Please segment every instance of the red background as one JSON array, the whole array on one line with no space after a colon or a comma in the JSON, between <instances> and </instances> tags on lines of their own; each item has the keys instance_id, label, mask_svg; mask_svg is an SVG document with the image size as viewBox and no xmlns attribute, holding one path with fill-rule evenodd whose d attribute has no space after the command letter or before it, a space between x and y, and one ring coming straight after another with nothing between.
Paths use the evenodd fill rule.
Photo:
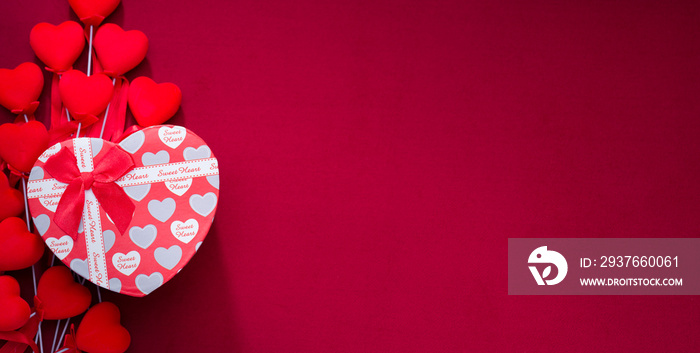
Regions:
<instances>
[{"instance_id":1,"label":"red background","mask_svg":"<svg viewBox=\"0 0 700 353\"><path fill-rule=\"evenodd\" d=\"M507 250L508 237L698 237L700 230L700 3L693 1L411 1L124 1L107 21L145 32L151 43L146 61L128 76L148 75L158 82L171 81L183 88L182 110L170 122L188 127L207 141L221 162L221 197L214 227L197 255L177 277L144 299L104 294L122 308L123 323L134 336L130 352L330 352L391 352L694 351L700 346L698 297L691 296L507 296ZM66 1L4 0L0 3L0 68L36 59L27 43L31 27L42 20L55 24L75 18ZM38 119L48 121L48 85ZM13 118L3 110L2 123Z\"/></svg>"}]
</instances>

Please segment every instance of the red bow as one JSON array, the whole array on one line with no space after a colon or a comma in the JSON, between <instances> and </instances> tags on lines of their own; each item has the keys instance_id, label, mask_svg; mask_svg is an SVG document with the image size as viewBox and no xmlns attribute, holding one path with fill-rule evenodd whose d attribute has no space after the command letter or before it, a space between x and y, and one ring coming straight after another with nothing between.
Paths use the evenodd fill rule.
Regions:
<instances>
[{"instance_id":1,"label":"red bow","mask_svg":"<svg viewBox=\"0 0 700 353\"><path fill-rule=\"evenodd\" d=\"M74 325L75 324L71 324L70 333L65 335L64 343L62 347L60 347L58 351L57 349L56 353L82 353L77 347L76 336Z\"/></svg>"},{"instance_id":2,"label":"red bow","mask_svg":"<svg viewBox=\"0 0 700 353\"><path fill-rule=\"evenodd\" d=\"M62 195L54 217L54 222L71 237L76 238L83 211L86 190L91 189L102 207L117 227L121 234L125 233L132 218L136 207L120 186L114 183L119 178L133 168L134 164L131 155L114 145L109 146L105 145L106 152L100 159L93 160L94 170L90 172L81 173L78 168L76 158L73 152L64 147L58 153L47 160L44 168L58 181L69 184Z\"/></svg>"}]
</instances>

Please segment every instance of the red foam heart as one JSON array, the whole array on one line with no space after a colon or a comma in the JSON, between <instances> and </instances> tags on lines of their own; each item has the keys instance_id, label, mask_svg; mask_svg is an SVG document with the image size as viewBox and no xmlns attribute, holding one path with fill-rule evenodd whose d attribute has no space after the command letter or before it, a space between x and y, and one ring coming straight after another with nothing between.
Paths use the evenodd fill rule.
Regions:
<instances>
[{"instance_id":1,"label":"red foam heart","mask_svg":"<svg viewBox=\"0 0 700 353\"><path fill-rule=\"evenodd\" d=\"M9 182L7 177L4 173L0 173L0 221L10 217L20 215L24 209L23 196L22 192L9 186Z\"/></svg>"},{"instance_id":2,"label":"red foam heart","mask_svg":"<svg viewBox=\"0 0 700 353\"><path fill-rule=\"evenodd\" d=\"M43 254L44 250L44 245L42 239L35 234L28 231L25 221L16 217L10 217L0 222L0 271L7 271L23 269L31 266L37 262Z\"/></svg>"},{"instance_id":3,"label":"red foam heart","mask_svg":"<svg viewBox=\"0 0 700 353\"><path fill-rule=\"evenodd\" d=\"M90 308L83 318L78 328L76 336L77 345L79 349L91 353L122 353L126 351L130 344L131 339L129 333L120 323L120 312L116 305L108 302L102 302Z\"/></svg>"},{"instance_id":4,"label":"red foam heart","mask_svg":"<svg viewBox=\"0 0 700 353\"><path fill-rule=\"evenodd\" d=\"M182 97L181 91L178 86L172 83L164 83L158 84L147 77L139 77L133 80L129 88L128 97L128 103L132 113L139 124L144 127L162 124L173 116L179 108Z\"/></svg>"},{"instance_id":5,"label":"red foam heart","mask_svg":"<svg viewBox=\"0 0 700 353\"><path fill-rule=\"evenodd\" d=\"M85 45L85 40L82 26L76 22L72 21L67 21L57 26L43 22L34 26L30 33L30 44L38 58L54 71L60 72L69 70L81 54Z\"/></svg>"},{"instance_id":6,"label":"red foam heart","mask_svg":"<svg viewBox=\"0 0 700 353\"><path fill-rule=\"evenodd\" d=\"M30 308L27 302L19 296L20 292L20 288L18 282L12 277L8 275L0 276L0 309L0 331L12 331L20 328L27 322L31 314Z\"/></svg>"},{"instance_id":7,"label":"red foam heart","mask_svg":"<svg viewBox=\"0 0 700 353\"><path fill-rule=\"evenodd\" d=\"M134 68L145 58L148 48L148 40L146 36L143 32L136 30L125 31L116 24L108 23L99 28L93 42L96 54L105 72L113 76L122 75Z\"/></svg>"},{"instance_id":8,"label":"red foam heart","mask_svg":"<svg viewBox=\"0 0 700 353\"><path fill-rule=\"evenodd\" d=\"M66 319L80 314L86 311L90 305L92 299L90 291L85 287L75 282L69 269L61 265L51 267L43 273L38 285L37 294L42 303L44 311L44 319L55 320Z\"/></svg>"},{"instance_id":9,"label":"red foam heart","mask_svg":"<svg viewBox=\"0 0 700 353\"><path fill-rule=\"evenodd\" d=\"M29 121L28 123L18 124L7 123L0 126L0 157L17 170L28 173L37 159L48 146L49 136L45 126L41 122L35 121Z\"/></svg>"},{"instance_id":10,"label":"red foam heart","mask_svg":"<svg viewBox=\"0 0 700 353\"><path fill-rule=\"evenodd\" d=\"M93 25L98 26L104 19L106 17L114 11L121 0L68 0L71 7L81 20L81 21L87 25Z\"/></svg>"},{"instance_id":11,"label":"red foam heart","mask_svg":"<svg viewBox=\"0 0 700 353\"><path fill-rule=\"evenodd\" d=\"M95 74L89 77L80 71L76 70L70 70L62 75L59 85L59 91L61 99L66 107L75 119L81 119L89 115L96 116L104 112L111 99L113 93L114 87L110 78L103 74Z\"/></svg>"},{"instance_id":12,"label":"red foam heart","mask_svg":"<svg viewBox=\"0 0 700 353\"><path fill-rule=\"evenodd\" d=\"M26 62L19 65L14 69L0 69L0 105L18 114L22 112L29 114L33 113L37 106L32 107L32 103L37 101L43 88L44 82L42 71L36 64L30 62Z\"/></svg>"}]
</instances>

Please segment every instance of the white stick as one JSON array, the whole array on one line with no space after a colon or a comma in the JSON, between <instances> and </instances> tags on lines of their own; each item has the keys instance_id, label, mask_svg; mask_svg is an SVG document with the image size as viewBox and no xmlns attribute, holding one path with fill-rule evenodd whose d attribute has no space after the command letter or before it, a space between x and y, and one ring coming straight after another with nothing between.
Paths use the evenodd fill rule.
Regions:
<instances>
[{"instance_id":1,"label":"white stick","mask_svg":"<svg viewBox=\"0 0 700 353\"><path fill-rule=\"evenodd\" d=\"M88 60L87 73L88 78L91 74L91 69L92 59L91 61L92 55L93 33L93 27L94 26L90 25L89 42Z\"/></svg>"},{"instance_id":2,"label":"white stick","mask_svg":"<svg viewBox=\"0 0 700 353\"><path fill-rule=\"evenodd\" d=\"M36 288L37 290L36 283L36 278L35 267L36 266L32 265L32 270L33 282L34 292L36 296Z\"/></svg>"},{"instance_id":3,"label":"white stick","mask_svg":"<svg viewBox=\"0 0 700 353\"><path fill-rule=\"evenodd\" d=\"M60 347L62 342L65 335L66 330L68 327L70 323L70 318L68 318L65 325L58 342L57 347Z\"/></svg>"},{"instance_id":4,"label":"white stick","mask_svg":"<svg viewBox=\"0 0 700 353\"><path fill-rule=\"evenodd\" d=\"M31 226L28 206L26 180L22 177L22 186L24 198L25 211L25 215L27 226L27 230L31 233ZM41 326L41 321L38 326L38 331L35 340L39 345L40 343L41 353L43 353L43 340ZM34 294L36 297L37 291L37 284L36 277L35 264L31 266L32 272L33 284ZM26 120L26 114L25 117Z\"/></svg>"},{"instance_id":5,"label":"white stick","mask_svg":"<svg viewBox=\"0 0 700 353\"><path fill-rule=\"evenodd\" d=\"M43 353L43 338L41 328L41 323L43 322L39 322L38 326L38 330L36 335L34 341L35 344L39 345L40 349L40 352Z\"/></svg>"},{"instance_id":6,"label":"white stick","mask_svg":"<svg viewBox=\"0 0 700 353\"><path fill-rule=\"evenodd\" d=\"M30 233L31 231L31 226L29 214L28 204L27 197L27 193L26 189L27 189L26 185L26 181L23 177L22 180L22 184L24 197L25 215L26 220L27 224L27 229ZM35 287L35 291L36 293L36 289Z\"/></svg>"},{"instance_id":7,"label":"white stick","mask_svg":"<svg viewBox=\"0 0 700 353\"><path fill-rule=\"evenodd\" d=\"M78 126L77 131L75 137L75 138L79 138L81 127L81 123L79 123Z\"/></svg>"},{"instance_id":8,"label":"white stick","mask_svg":"<svg viewBox=\"0 0 700 353\"><path fill-rule=\"evenodd\" d=\"M28 114L24 114L24 118L25 122L29 122L27 115Z\"/></svg>"},{"instance_id":9,"label":"white stick","mask_svg":"<svg viewBox=\"0 0 700 353\"><path fill-rule=\"evenodd\" d=\"M103 137L104 131L111 103L107 106L105 113L101 130L99 137L101 140ZM116 82L116 78L113 78L112 82L114 87Z\"/></svg>"},{"instance_id":10,"label":"white stick","mask_svg":"<svg viewBox=\"0 0 700 353\"><path fill-rule=\"evenodd\" d=\"M60 326L60 323L61 319L58 319L56 323L55 333L54 336L50 352L54 352L56 348L55 346Z\"/></svg>"}]
</instances>

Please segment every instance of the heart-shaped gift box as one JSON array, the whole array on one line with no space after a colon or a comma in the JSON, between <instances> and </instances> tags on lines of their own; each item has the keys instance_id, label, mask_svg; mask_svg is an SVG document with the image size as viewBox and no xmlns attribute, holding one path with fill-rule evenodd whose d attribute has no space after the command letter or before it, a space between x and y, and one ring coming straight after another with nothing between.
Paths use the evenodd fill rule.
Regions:
<instances>
[{"instance_id":1,"label":"heart-shaped gift box","mask_svg":"<svg viewBox=\"0 0 700 353\"><path fill-rule=\"evenodd\" d=\"M213 220L219 196L218 163L211 150L201 138L183 127L164 125L149 127L131 134L118 144L96 138L76 138L52 146L41 155L32 169L27 186L29 207L37 230L54 254L74 271L95 284L113 291L133 296L145 296L172 278L191 258L204 240Z\"/></svg>"}]
</instances>

